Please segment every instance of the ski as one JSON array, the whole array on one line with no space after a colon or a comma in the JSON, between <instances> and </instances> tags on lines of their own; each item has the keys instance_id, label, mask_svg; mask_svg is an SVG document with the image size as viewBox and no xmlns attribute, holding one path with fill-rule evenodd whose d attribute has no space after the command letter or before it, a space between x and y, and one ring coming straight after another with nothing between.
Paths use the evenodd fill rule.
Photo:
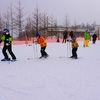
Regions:
<instances>
[{"instance_id":1,"label":"ski","mask_svg":"<svg viewBox=\"0 0 100 100\"><path fill-rule=\"evenodd\" d=\"M45 59L49 58L49 56L47 57L40 57L35 59ZM27 58L27 60L31 60L36 58Z\"/></svg>"},{"instance_id":2,"label":"ski","mask_svg":"<svg viewBox=\"0 0 100 100\"><path fill-rule=\"evenodd\" d=\"M13 60L9 59L11 60L1 60L1 62L16 62L18 60Z\"/></svg>"},{"instance_id":3,"label":"ski","mask_svg":"<svg viewBox=\"0 0 100 100\"><path fill-rule=\"evenodd\" d=\"M16 62L18 60L9 60L12 62Z\"/></svg>"},{"instance_id":4,"label":"ski","mask_svg":"<svg viewBox=\"0 0 100 100\"><path fill-rule=\"evenodd\" d=\"M74 58L63 56L58 57L61 58L65 58L76 59L76 60L80 58Z\"/></svg>"}]
</instances>

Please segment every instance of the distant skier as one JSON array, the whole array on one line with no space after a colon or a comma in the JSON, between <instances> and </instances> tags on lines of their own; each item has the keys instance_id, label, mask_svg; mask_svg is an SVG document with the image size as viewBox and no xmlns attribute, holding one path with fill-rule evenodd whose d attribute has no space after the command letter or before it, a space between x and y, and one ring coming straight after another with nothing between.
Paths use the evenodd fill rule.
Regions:
<instances>
[{"instance_id":1,"label":"distant skier","mask_svg":"<svg viewBox=\"0 0 100 100\"><path fill-rule=\"evenodd\" d=\"M84 42L83 47L88 47L90 37L89 34L88 30L87 29L84 33Z\"/></svg>"},{"instance_id":2,"label":"distant skier","mask_svg":"<svg viewBox=\"0 0 100 100\"><path fill-rule=\"evenodd\" d=\"M60 42L59 37L58 35L57 38L57 42Z\"/></svg>"},{"instance_id":3,"label":"distant skier","mask_svg":"<svg viewBox=\"0 0 100 100\"><path fill-rule=\"evenodd\" d=\"M40 59L43 58L47 58L49 56L45 51L45 50L47 46L47 44L45 40L42 35L41 36L38 32L36 33L37 41L36 42L40 44L41 48L40 53L41 51L41 55Z\"/></svg>"},{"instance_id":4,"label":"distant skier","mask_svg":"<svg viewBox=\"0 0 100 100\"><path fill-rule=\"evenodd\" d=\"M63 39L62 43L64 43L65 42L66 44L66 41L68 33L66 29L63 33Z\"/></svg>"},{"instance_id":5,"label":"distant skier","mask_svg":"<svg viewBox=\"0 0 100 100\"><path fill-rule=\"evenodd\" d=\"M11 56L13 61L17 60L16 59L16 57L12 51L12 37L10 36L9 29L6 29L6 27L3 31L3 35L1 36L0 43L4 41L4 45L2 50L3 56L4 54L4 59L0 60L3 61L10 61L11 60L8 56L7 52L5 51L9 50L8 51Z\"/></svg>"},{"instance_id":6,"label":"distant skier","mask_svg":"<svg viewBox=\"0 0 100 100\"><path fill-rule=\"evenodd\" d=\"M94 44L95 44L97 37L96 33L95 32L92 36L93 45Z\"/></svg>"},{"instance_id":7,"label":"distant skier","mask_svg":"<svg viewBox=\"0 0 100 100\"><path fill-rule=\"evenodd\" d=\"M67 40L67 41L72 42L72 56L70 58L78 59L76 58L78 58L77 53L78 48L79 46L77 40L76 42L76 38L72 30L69 35L71 38L71 40Z\"/></svg>"}]
</instances>

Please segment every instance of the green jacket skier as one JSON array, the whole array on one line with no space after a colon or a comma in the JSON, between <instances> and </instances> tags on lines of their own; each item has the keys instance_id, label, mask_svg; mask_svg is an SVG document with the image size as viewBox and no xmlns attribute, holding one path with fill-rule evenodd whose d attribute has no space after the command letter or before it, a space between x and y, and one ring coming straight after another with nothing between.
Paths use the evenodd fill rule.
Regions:
<instances>
[{"instance_id":1,"label":"green jacket skier","mask_svg":"<svg viewBox=\"0 0 100 100\"><path fill-rule=\"evenodd\" d=\"M8 49L8 51L11 56L13 61L17 60L16 59L16 57L12 51L12 37L10 36L9 29L4 29L3 31L3 35L1 36L0 43L3 42L4 42L4 46L3 47L2 52L4 56L4 59L0 60L3 61L7 61L11 60L8 56L7 51Z\"/></svg>"},{"instance_id":2,"label":"green jacket skier","mask_svg":"<svg viewBox=\"0 0 100 100\"><path fill-rule=\"evenodd\" d=\"M83 46L86 47L88 47L88 45L90 37L87 29L84 33L84 42Z\"/></svg>"}]
</instances>

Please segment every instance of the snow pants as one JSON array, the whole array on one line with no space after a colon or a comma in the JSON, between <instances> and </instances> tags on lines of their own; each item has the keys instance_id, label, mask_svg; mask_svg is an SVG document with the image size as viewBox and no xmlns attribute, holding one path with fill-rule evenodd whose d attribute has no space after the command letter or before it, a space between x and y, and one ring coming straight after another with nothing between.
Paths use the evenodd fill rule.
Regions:
<instances>
[{"instance_id":1,"label":"snow pants","mask_svg":"<svg viewBox=\"0 0 100 100\"><path fill-rule=\"evenodd\" d=\"M45 47L41 47L41 51L40 49L41 55L43 57L49 55L45 52L46 46Z\"/></svg>"},{"instance_id":2,"label":"snow pants","mask_svg":"<svg viewBox=\"0 0 100 100\"><path fill-rule=\"evenodd\" d=\"M16 59L16 58L13 52L12 51L12 46L11 45L7 46L5 45L2 50L3 56L4 54L5 59L8 59L9 58L7 52L6 53L7 49L10 55L11 55L12 59Z\"/></svg>"},{"instance_id":3,"label":"snow pants","mask_svg":"<svg viewBox=\"0 0 100 100\"><path fill-rule=\"evenodd\" d=\"M66 43L66 38L63 38L63 39L62 43Z\"/></svg>"},{"instance_id":4,"label":"snow pants","mask_svg":"<svg viewBox=\"0 0 100 100\"><path fill-rule=\"evenodd\" d=\"M83 45L84 47L88 47L89 41L90 40L84 40L84 44Z\"/></svg>"},{"instance_id":5,"label":"snow pants","mask_svg":"<svg viewBox=\"0 0 100 100\"><path fill-rule=\"evenodd\" d=\"M93 45L94 43L95 45L96 39L91 40L93 41Z\"/></svg>"},{"instance_id":6,"label":"snow pants","mask_svg":"<svg viewBox=\"0 0 100 100\"><path fill-rule=\"evenodd\" d=\"M77 51L78 47L74 48L72 48L72 57L78 58L77 57Z\"/></svg>"}]
</instances>

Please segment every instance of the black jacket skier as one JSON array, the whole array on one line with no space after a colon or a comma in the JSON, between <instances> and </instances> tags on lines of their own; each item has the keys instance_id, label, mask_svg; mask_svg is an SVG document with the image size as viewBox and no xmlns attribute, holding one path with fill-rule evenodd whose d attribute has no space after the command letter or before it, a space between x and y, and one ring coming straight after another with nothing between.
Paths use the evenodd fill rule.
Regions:
<instances>
[{"instance_id":1,"label":"black jacket skier","mask_svg":"<svg viewBox=\"0 0 100 100\"><path fill-rule=\"evenodd\" d=\"M94 45L95 44L97 36L95 33L92 35L92 39Z\"/></svg>"},{"instance_id":2,"label":"black jacket skier","mask_svg":"<svg viewBox=\"0 0 100 100\"><path fill-rule=\"evenodd\" d=\"M62 43L64 43L65 42L66 44L66 41L68 33L66 29L63 34L63 39Z\"/></svg>"},{"instance_id":3,"label":"black jacket skier","mask_svg":"<svg viewBox=\"0 0 100 100\"><path fill-rule=\"evenodd\" d=\"M16 60L16 58L13 52L12 51L12 37L10 36L9 29L4 29L3 31L3 35L1 36L0 43L4 41L4 45L2 50L3 56L4 54L4 59L0 60L3 61L9 61L10 59L8 56L8 55L6 51L8 50L8 51L12 58L12 60Z\"/></svg>"}]
</instances>

